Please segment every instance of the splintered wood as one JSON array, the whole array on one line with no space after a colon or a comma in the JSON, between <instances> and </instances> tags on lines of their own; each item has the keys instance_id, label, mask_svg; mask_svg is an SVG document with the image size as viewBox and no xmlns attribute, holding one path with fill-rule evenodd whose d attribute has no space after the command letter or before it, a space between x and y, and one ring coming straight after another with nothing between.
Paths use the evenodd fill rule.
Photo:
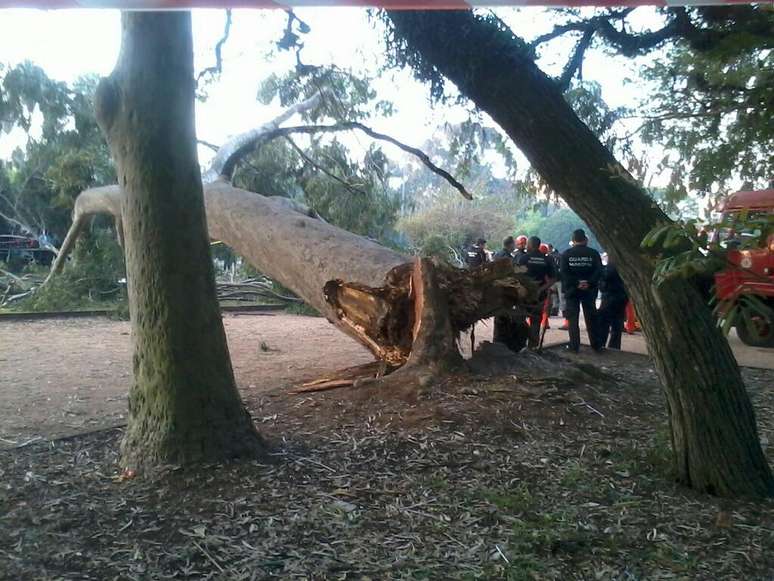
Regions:
<instances>
[{"instance_id":1,"label":"splintered wood","mask_svg":"<svg viewBox=\"0 0 774 581\"><path fill-rule=\"evenodd\" d=\"M354 385L355 381L359 379L374 378L380 377L390 372L395 368L388 367L383 361L375 361L365 364L351 367L340 370L329 376L305 383L289 392L294 395L296 394L325 391L343 387L348 387Z\"/></svg>"}]
</instances>

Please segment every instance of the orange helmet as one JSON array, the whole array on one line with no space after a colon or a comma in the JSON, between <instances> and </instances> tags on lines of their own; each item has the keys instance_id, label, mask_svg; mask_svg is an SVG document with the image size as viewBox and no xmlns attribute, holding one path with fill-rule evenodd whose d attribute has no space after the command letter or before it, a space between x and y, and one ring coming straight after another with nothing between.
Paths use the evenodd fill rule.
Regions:
<instances>
[{"instance_id":1,"label":"orange helmet","mask_svg":"<svg viewBox=\"0 0 774 581\"><path fill-rule=\"evenodd\" d=\"M549 251L548 246L547 244L543 243L541 243L539 247L539 251L543 254L548 254Z\"/></svg>"}]
</instances>

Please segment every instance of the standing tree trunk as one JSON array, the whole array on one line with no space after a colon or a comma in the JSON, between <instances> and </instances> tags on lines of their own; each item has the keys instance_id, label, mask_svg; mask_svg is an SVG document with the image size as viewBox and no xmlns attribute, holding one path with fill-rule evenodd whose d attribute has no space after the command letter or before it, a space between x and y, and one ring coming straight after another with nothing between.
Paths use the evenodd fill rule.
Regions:
<instances>
[{"instance_id":1,"label":"standing tree trunk","mask_svg":"<svg viewBox=\"0 0 774 581\"><path fill-rule=\"evenodd\" d=\"M129 394L129 421L122 447L123 465L135 469L159 463L183 463L255 456L264 446L237 392L216 296L195 138L193 61L190 13L125 12L122 17L122 48L114 73L100 83L97 95L97 119L109 142L124 194L122 208L134 353L133 363L134 381Z\"/></svg>"},{"instance_id":2,"label":"standing tree trunk","mask_svg":"<svg viewBox=\"0 0 774 581\"><path fill-rule=\"evenodd\" d=\"M493 19L479 17L468 11L430 12L389 12L400 56L421 75L440 71L505 130L548 184L589 224L600 241L614 257L641 316L649 350L655 361L666 394L677 474L682 482L698 490L720 495L773 496L774 480L760 445L754 413L729 344L717 328L708 308L688 281L674 280L657 288L652 285L653 263L640 252L640 243L647 232L667 217L568 106L555 82L537 67L526 44Z\"/></svg>"}]
</instances>

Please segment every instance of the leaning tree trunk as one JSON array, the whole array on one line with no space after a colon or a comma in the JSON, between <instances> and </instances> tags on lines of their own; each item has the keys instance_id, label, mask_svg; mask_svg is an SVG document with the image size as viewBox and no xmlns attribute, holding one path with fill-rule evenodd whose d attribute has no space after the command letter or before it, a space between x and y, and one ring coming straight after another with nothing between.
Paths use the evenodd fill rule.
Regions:
<instances>
[{"instance_id":1,"label":"leaning tree trunk","mask_svg":"<svg viewBox=\"0 0 774 581\"><path fill-rule=\"evenodd\" d=\"M432 264L427 261L413 262L406 256L308 215L286 198L261 195L234 187L224 178L204 185L204 198L210 237L224 242L261 272L290 289L341 329L366 347L385 364L384 372L390 372L409 362L413 368L420 364L435 371L452 369L459 360L457 336L477 321L501 313L509 313L514 306L529 305L537 299L535 284L509 261L498 261L473 270L460 270L444 264ZM90 214L109 213L112 205L126 194L117 186L108 186L95 190L87 190L80 195L86 197ZM434 320L447 317L449 324L415 324L419 320ZM82 223L76 218L70 230Z\"/></svg>"},{"instance_id":2,"label":"leaning tree trunk","mask_svg":"<svg viewBox=\"0 0 774 581\"><path fill-rule=\"evenodd\" d=\"M653 263L640 252L640 242L652 227L669 219L569 107L556 84L537 67L526 44L495 22L466 11L446 12L389 12L396 36L416 58L408 61L433 67L454 82L461 92L489 114L508 134L547 183L586 221L615 260L639 310L650 353L654 357L667 399L678 479L696 489L720 495L774 495L774 480L760 445L753 411L730 347L716 326L707 307L689 282L677 279L657 288L652 283Z\"/></svg>"},{"instance_id":3,"label":"leaning tree trunk","mask_svg":"<svg viewBox=\"0 0 774 581\"><path fill-rule=\"evenodd\" d=\"M134 353L134 378L129 397L129 421L122 447L123 463L131 469L159 463L183 463L255 456L264 445L238 395L217 302L195 139L193 61L190 13L127 12L122 15L122 48L115 71L98 86L97 117L115 159L124 194L122 209Z\"/></svg>"}]
</instances>

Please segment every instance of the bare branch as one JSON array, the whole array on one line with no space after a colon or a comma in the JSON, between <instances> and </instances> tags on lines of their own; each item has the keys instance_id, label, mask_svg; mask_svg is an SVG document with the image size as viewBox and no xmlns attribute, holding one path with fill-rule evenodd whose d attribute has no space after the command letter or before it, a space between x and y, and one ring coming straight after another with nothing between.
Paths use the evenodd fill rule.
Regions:
<instances>
[{"instance_id":1,"label":"bare branch","mask_svg":"<svg viewBox=\"0 0 774 581\"><path fill-rule=\"evenodd\" d=\"M345 180L329 171L318 164L305 153L289 136L284 136L287 141L303 160L313 167L337 182L341 184L346 188L354 193L366 195L366 192L354 186Z\"/></svg>"},{"instance_id":2,"label":"bare branch","mask_svg":"<svg viewBox=\"0 0 774 581\"><path fill-rule=\"evenodd\" d=\"M360 130L375 139L388 142L404 151L413 155L420 159L426 167L447 181L467 199L472 201L473 197L466 189L463 184L458 181L449 173L432 163L427 154L421 150L407 145L387 135L379 133L357 122L349 122L344 124Z\"/></svg>"},{"instance_id":3,"label":"bare branch","mask_svg":"<svg viewBox=\"0 0 774 581\"><path fill-rule=\"evenodd\" d=\"M616 28L611 21L614 20L621 21L632 12L634 8L621 11L611 12L585 20L570 22L555 26L553 31L537 37L529 45L534 48L571 32L582 32L586 34L590 31L598 34L622 55L631 57L641 54L656 47L670 38L681 37L687 37L697 30L683 7L669 9L670 20L661 29L634 34Z\"/></svg>"},{"instance_id":4,"label":"bare branch","mask_svg":"<svg viewBox=\"0 0 774 581\"><path fill-rule=\"evenodd\" d=\"M591 28L589 21L580 21L576 22L570 22L560 25L555 25L554 29L550 32L539 36L532 40L530 44L531 48L536 48L542 44L549 42L570 32L584 32L589 28Z\"/></svg>"},{"instance_id":5,"label":"bare branch","mask_svg":"<svg viewBox=\"0 0 774 581\"><path fill-rule=\"evenodd\" d=\"M198 144L202 145L216 152L220 149L220 147L210 142L201 139L197 139L197 144Z\"/></svg>"},{"instance_id":6,"label":"bare branch","mask_svg":"<svg viewBox=\"0 0 774 581\"><path fill-rule=\"evenodd\" d=\"M233 137L219 149L203 177L204 184L210 183L219 178L230 180L237 163L260 144L278 137L283 137L295 133L311 134L358 130L374 139L385 141L418 158L425 166L448 182L466 198L472 201L473 197L464 186L449 173L434 164L426 153L417 148L409 146L388 135L380 133L358 122L341 122L330 125L310 125L281 128L281 124L296 114L305 112L317 106L322 98L328 94L325 90L312 97L287 109L274 119L252 130Z\"/></svg>"},{"instance_id":7,"label":"bare branch","mask_svg":"<svg viewBox=\"0 0 774 581\"><path fill-rule=\"evenodd\" d=\"M585 52L591 44L592 39L595 32L594 28L589 28L584 32L582 37L577 44L571 58L566 65L561 76L558 80L559 87L562 92L566 91L569 87L572 80L577 72L580 79L582 75L582 65Z\"/></svg>"},{"instance_id":8,"label":"bare branch","mask_svg":"<svg viewBox=\"0 0 774 581\"><path fill-rule=\"evenodd\" d=\"M0 212L0 218L4 219L8 222L16 225L25 231L31 233L35 232L35 230L27 224L24 223L8 215L1 211Z\"/></svg>"},{"instance_id":9,"label":"bare branch","mask_svg":"<svg viewBox=\"0 0 774 581\"><path fill-rule=\"evenodd\" d=\"M253 146L259 141L264 142L280 136L296 133L306 134L325 133L330 133L344 131L359 130L374 139L387 142L416 157L429 169L447 181L467 199L472 200L473 196L464 186L449 173L434 164L426 153L419 149L405 144L388 135L380 133L358 122L340 122L330 125L293 126L273 129L259 136Z\"/></svg>"},{"instance_id":10,"label":"bare branch","mask_svg":"<svg viewBox=\"0 0 774 581\"><path fill-rule=\"evenodd\" d=\"M232 23L232 13L231 9L226 9L226 21L223 35L216 44L214 49L216 62L215 66L208 67L204 69L197 75L196 82L197 86L204 76L208 75L213 76L220 75L222 72L222 49L229 37Z\"/></svg>"},{"instance_id":11,"label":"bare branch","mask_svg":"<svg viewBox=\"0 0 774 581\"><path fill-rule=\"evenodd\" d=\"M296 114L305 112L317 107L322 97L322 93L318 93L312 97L287 109L282 113L270 121L252 130L235 136L228 140L224 145L220 147L209 168L203 177L204 183L209 183L221 177L230 179L233 174L237 160L253 149L258 142L268 133L279 128L280 125Z\"/></svg>"}]
</instances>

